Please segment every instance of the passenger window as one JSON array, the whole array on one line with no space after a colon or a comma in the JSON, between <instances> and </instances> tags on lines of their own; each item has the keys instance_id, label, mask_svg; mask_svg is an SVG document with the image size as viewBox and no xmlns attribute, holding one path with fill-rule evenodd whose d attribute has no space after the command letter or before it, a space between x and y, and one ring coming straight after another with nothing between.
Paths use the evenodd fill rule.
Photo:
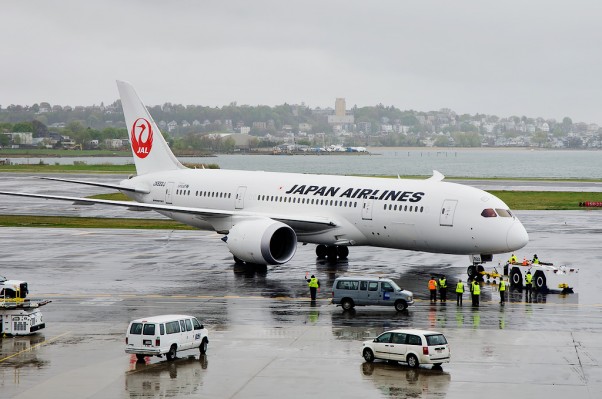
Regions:
<instances>
[{"instance_id":1,"label":"passenger window","mask_svg":"<svg viewBox=\"0 0 602 399\"><path fill-rule=\"evenodd\" d=\"M198 330L202 329L200 324L196 318L193 318L192 321L192 325L193 323L194 330Z\"/></svg>"},{"instance_id":2,"label":"passenger window","mask_svg":"<svg viewBox=\"0 0 602 399\"><path fill-rule=\"evenodd\" d=\"M164 335L165 333L165 328L164 324L160 324L160 335Z\"/></svg>"},{"instance_id":3,"label":"passenger window","mask_svg":"<svg viewBox=\"0 0 602 399\"><path fill-rule=\"evenodd\" d=\"M168 334L179 333L180 331L180 325L178 321L172 321L174 322L170 322L166 323L166 333Z\"/></svg>"},{"instance_id":4,"label":"passenger window","mask_svg":"<svg viewBox=\"0 0 602 399\"><path fill-rule=\"evenodd\" d=\"M192 323L190 319L186 319L188 320L185 320L186 327L186 331L192 331L193 327L192 329Z\"/></svg>"},{"instance_id":5,"label":"passenger window","mask_svg":"<svg viewBox=\"0 0 602 399\"><path fill-rule=\"evenodd\" d=\"M497 215L493 209L489 208L482 210L481 216L488 218L489 217L496 217Z\"/></svg>"},{"instance_id":6,"label":"passenger window","mask_svg":"<svg viewBox=\"0 0 602 399\"><path fill-rule=\"evenodd\" d=\"M181 332L185 332L186 330L186 328L184 320L180 320L180 322Z\"/></svg>"},{"instance_id":7,"label":"passenger window","mask_svg":"<svg viewBox=\"0 0 602 399\"><path fill-rule=\"evenodd\" d=\"M390 342L392 333L385 333L376 338L376 342L384 343L388 343Z\"/></svg>"},{"instance_id":8,"label":"passenger window","mask_svg":"<svg viewBox=\"0 0 602 399\"><path fill-rule=\"evenodd\" d=\"M145 324L143 330L143 335L155 335L155 324Z\"/></svg>"},{"instance_id":9,"label":"passenger window","mask_svg":"<svg viewBox=\"0 0 602 399\"><path fill-rule=\"evenodd\" d=\"M415 335L407 335L407 341L408 345L422 345L422 341L420 337Z\"/></svg>"},{"instance_id":10,"label":"passenger window","mask_svg":"<svg viewBox=\"0 0 602 399\"><path fill-rule=\"evenodd\" d=\"M401 344L405 344L406 338L406 334L400 333L394 333L392 339L391 343Z\"/></svg>"},{"instance_id":11,"label":"passenger window","mask_svg":"<svg viewBox=\"0 0 602 399\"><path fill-rule=\"evenodd\" d=\"M381 288L383 292L394 292L394 288L387 282L382 282Z\"/></svg>"},{"instance_id":12,"label":"passenger window","mask_svg":"<svg viewBox=\"0 0 602 399\"><path fill-rule=\"evenodd\" d=\"M378 289L378 282L369 282L368 290L371 291L377 291Z\"/></svg>"},{"instance_id":13,"label":"passenger window","mask_svg":"<svg viewBox=\"0 0 602 399\"><path fill-rule=\"evenodd\" d=\"M337 283L337 287L338 289L351 290L357 290L358 288L359 282L357 281L348 281L342 280L344 281L340 281Z\"/></svg>"},{"instance_id":14,"label":"passenger window","mask_svg":"<svg viewBox=\"0 0 602 399\"><path fill-rule=\"evenodd\" d=\"M131 327L130 328L130 334L139 335L143 334L142 333L142 323L132 323Z\"/></svg>"},{"instance_id":15,"label":"passenger window","mask_svg":"<svg viewBox=\"0 0 602 399\"><path fill-rule=\"evenodd\" d=\"M361 281L360 284L360 290L366 291L368 286L368 282L366 281Z\"/></svg>"}]
</instances>

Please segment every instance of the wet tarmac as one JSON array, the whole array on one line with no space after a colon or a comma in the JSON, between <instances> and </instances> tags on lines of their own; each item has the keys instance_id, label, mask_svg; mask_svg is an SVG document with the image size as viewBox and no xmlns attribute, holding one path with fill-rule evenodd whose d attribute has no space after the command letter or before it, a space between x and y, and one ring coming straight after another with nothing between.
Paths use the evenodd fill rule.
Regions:
<instances>
[{"instance_id":1,"label":"wet tarmac","mask_svg":"<svg viewBox=\"0 0 602 399\"><path fill-rule=\"evenodd\" d=\"M601 251L602 215L600 211L516 212L529 232L532 241L516 255L530 257L536 252L542 260L579 268L579 282L574 294L537 294L528 302L523 292L511 291L508 304L501 306L496 286L484 284L481 307L472 309L466 296L462 308L454 302L430 304L426 285L431 273L445 273L450 283L466 278L467 257L370 248L352 248L348 262L331 263L315 260L314 245L299 246L296 256L286 265L251 270L236 266L218 234L198 231L0 228L0 275L28 281L32 296L54 301L43 308L47 328L30 337L0 338L0 398L139 398L146 397L221 398L344 397L348 398L465 397L562 397L597 398L602 387L602 304ZM184 352L173 363L155 357L141 364L124 352L124 333L130 319L165 313L187 313L197 316L209 328L210 348L204 357L196 351ZM452 361L439 370L422 365L419 369L383 362L365 363L360 355L361 341L397 326L441 330L451 343ZM392 277L403 287L416 293L416 304L401 314L384 307L358 308L352 313L330 304L330 287L337 275L380 275ZM310 303L304 276L314 273L322 283L317 302ZM71 213L105 212L105 207L69 206ZM59 208L54 201L41 201L34 213ZM19 204L9 204L2 198L0 214L15 206L29 207L22 198ZM494 256L495 266L509 256Z\"/></svg>"}]
</instances>

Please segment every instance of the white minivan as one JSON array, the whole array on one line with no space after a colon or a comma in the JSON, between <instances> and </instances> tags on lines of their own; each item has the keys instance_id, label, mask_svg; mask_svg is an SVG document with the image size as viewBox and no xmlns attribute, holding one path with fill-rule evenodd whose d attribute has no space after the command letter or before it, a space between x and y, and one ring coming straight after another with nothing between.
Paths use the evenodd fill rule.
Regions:
<instances>
[{"instance_id":1,"label":"white minivan","mask_svg":"<svg viewBox=\"0 0 602 399\"><path fill-rule=\"evenodd\" d=\"M200 354L206 354L208 343L208 331L195 317L186 315L161 315L133 320L128 327L125 341L126 345L125 352L131 354L136 354L137 359L141 361L147 356L159 356L166 355L168 361L176 358L176 353L180 351L199 348Z\"/></svg>"},{"instance_id":2,"label":"white minivan","mask_svg":"<svg viewBox=\"0 0 602 399\"><path fill-rule=\"evenodd\" d=\"M370 363L377 359L406 362L411 368L416 368L421 364L432 364L433 366L440 367L442 363L450 363L451 354L448 342L446 338L442 333L433 331L413 329L397 329L395 330L387 331L372 340L364 341L362 345L361 352L363 358Z\"/></svg>"}]
</instances>

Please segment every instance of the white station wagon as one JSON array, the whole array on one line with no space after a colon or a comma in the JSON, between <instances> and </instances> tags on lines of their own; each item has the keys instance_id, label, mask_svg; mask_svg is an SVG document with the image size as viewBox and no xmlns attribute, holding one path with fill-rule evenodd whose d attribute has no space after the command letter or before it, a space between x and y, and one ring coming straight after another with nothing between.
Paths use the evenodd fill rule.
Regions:
<instances>
[{"instance_id":1,"label":"white station wagon","mask_svg":"<svg viewBox=\"0 0 602 399\"><path fill-rule=\"evenodd\" d=\"M180 351L199 348L200 354L206 354L208 343L208 331L195 317L186 315L163 315L133 320L128 327L125 342L125 353L136 354L137 359L141 361L147 356L159 356L166 355L168 361L176 358L176 353Z\"/></svg>"},{"instance_id":2,"label":"white station wagon","mask_svg":"<svg viewBox=\"0 0 602 399\"><path fill-rule=\"evenodd\" d=\"M409 329L398 329L385 332L372 340L364 341L362 345L361 353L364 359L368 362L372 362L376 359L391 360L395 361L406 362L411 368L416 368L421 364L432 364L437 367L444 363L449 363L451 354L449 346L445 336L441 333L433 331Z\"/></svg>"}]
</instances>

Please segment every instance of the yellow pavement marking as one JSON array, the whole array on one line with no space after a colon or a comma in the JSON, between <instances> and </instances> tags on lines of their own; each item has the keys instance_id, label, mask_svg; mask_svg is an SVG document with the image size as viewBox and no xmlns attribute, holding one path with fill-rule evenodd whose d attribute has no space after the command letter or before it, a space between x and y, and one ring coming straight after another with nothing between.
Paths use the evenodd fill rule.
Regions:
<instances>
[{"instance_id":1,"label":"yellow pavement marking","mask_svg":"<svg viewBox=\"0 0 602 399\"><path fill-rule=\"evenodd\" d=\"M12 355L0 359L0 363L17 356L21 354L35 349L41 346L56 340L72 332L68 331L64 333L50 339L44 341L31 347L18 352Z\"/></svg>"}]
</instances>

